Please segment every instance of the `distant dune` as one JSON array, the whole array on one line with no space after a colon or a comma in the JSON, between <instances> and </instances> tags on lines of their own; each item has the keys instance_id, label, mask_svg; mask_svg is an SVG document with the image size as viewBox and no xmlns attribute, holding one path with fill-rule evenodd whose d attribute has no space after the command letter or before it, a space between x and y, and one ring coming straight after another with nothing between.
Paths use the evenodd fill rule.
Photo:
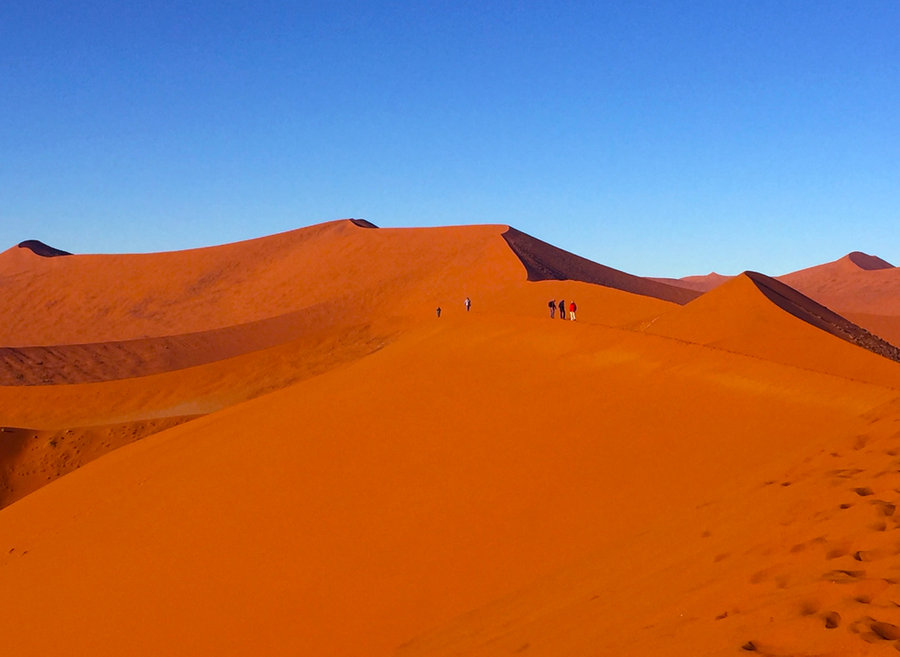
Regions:
<instances>
[{"instance_id":1,"label":"distant dune","mask_svg":"<svg viewBox=\"0 0 900 657\"><path fill-rule=\"evenodd\" d=\"M651 280L700 292L706 292L730 280L733 276L726 276L713 272L706 275L689 276L677 279L671 278L651 278Z\"/></svg>"},{"instance_id":2,"label":"distant dune","mask_svg":"<svg viewBox=\"0 0 900 657\"><path fill-rule=\"evenodd\" d=\"M823 305L839 313L870 332L894 344L900 344L900 271L882 258L856 251L834 261L777 277L781 281ZM704 292L711 290L726 282L732 278L713 273L705 276L691 276L680 279L657 278L653 280Z\"/></svg>"},{"instance_id":3,"label":"distant dune","mask_svg":"<svg viewBox=\"0 0 900 657\"><path fill-rule=\"evenodd\" d=\"M398 655L402 657L452 655L859 655L895 653L900 641L900 584L895 572L900 518L900 366L897 349L868 326L893 317L860 302L856 317L783 281L749 271L704 292L611 270L502 225L388 230L354 218L238 243L171 253L46 257L19 247L0 253L3 322L0 332L0 632L11 655ZM871 304L891 289L895 269L875 257L856 254L796 277L800 283ZM579 304L575 323L548 312L562 300Z\"/></svg>"}]
</instances>

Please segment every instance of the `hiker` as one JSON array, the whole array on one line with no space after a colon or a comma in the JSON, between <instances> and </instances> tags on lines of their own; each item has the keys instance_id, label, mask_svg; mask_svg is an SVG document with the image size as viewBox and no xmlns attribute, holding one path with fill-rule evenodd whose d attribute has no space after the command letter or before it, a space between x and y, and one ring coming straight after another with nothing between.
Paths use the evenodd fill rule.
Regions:
<instances>
[{"instance_id":1,"label":"hiker","mask_svg":"<svg viewBox=\"0 0 900 657\"><path fill-rule=\"evenodd\" d=\"M565 300L560 300L558 305L559 311L559 315L560 319L565 320L566 318L565 314L566 310Z\"/></svg>"},{"instance_id":2,"label":"hiker","mask_svg":"<svg viewBox=\"0 0 900 657\"><path fill-rule=\"evenodd\" d=\"M437 307L436 310L437 319L441 317L441 307Z\"/></svg>"},{"instance_id":3,"label":"hiker","mask_svg":"<svg viewBox=\"0 0 900 657\"><path fill-rule=\"evenodd\" d=\"M552 320L555 316L556 304L556 300L550 300L548 304L550 317Z\"/></svg>"},{"instance_id":4,"label":"hiker","mask_svg":"<svg viewBox=\"0 0 900 657\"><path fill-rule=\"evenodd\" d=\"M572 301L569 305L569 318L572 322L576 320L576 313L577 307L574 301Z\"/></svg>"},{"instance_id":5,"label":"hiker","mask_svg":"<svg viewBox=\"0 0 900 657\"><path fill-rule=\"evenodd\" d=\"M469 297L466 297L465 300L465 306L467 313L470 309L471 305L471 301Z\"/></svg>"}]
</instances>

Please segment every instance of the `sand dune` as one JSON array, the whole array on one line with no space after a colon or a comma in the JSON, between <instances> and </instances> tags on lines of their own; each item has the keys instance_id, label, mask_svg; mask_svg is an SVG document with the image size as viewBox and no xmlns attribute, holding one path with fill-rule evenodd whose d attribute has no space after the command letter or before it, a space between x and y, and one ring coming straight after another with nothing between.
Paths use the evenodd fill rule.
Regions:
<instances>
[{"instance_id":1,"label":"sand dune","mask_svg":"<svg viewBox=\"0 0 900 657\"><path fill-rule=\"evenodd\" d=\"M702 295L631 276L576 257L505 226L386 229L349 219L237 244L164 254L43 257L24 247L0 253L0 280L11 325L1 327L0 471L0 631L10 654L171 655L730 654L807 655L879 654L900 645L894 533L900 424L900 367L893 347L784 283L749 271ZM547 304L562 298L579 303L578 322L550 320ZM894 271L859 256L849 264L876 277Z\"/></svg>"},{"instance_id":2,"label":"sand dune","mask_svg":"<svg viewBox=\"0 0 900 657\"><path fill-rule=\"evenodd\" d=\"M434 305L443 304L445 320L462 313L463 289L475 299L474 313L520 314L539 317L546 312L547 295L581 300L585 319L609 325L628 325L666 311L668 302L568 280L524 286L524 269L500 236L505 227L489 227L384 231L357 220L317 226L259 240L188 252L199 261L192 273L212 280L226 277L218 267L251 270L263 247L280 254L293 253L291 263L278 261L279 281L289 280L300 302L310 304L298 310L251 322L187 334L81 344L0 348L0 425L58 432L119 423L145 425L148 420L210 413L312 376L384 347L403 330L434 317ZM133 277L134 287L108 290L110 294L146 294L147 289L160 289L155 260L179 261L185 254L152 254L148 256L99 257L113 278ZM45 263L28 252L25 262L43 275L42 292L48 296L65 282L97 287L95 259L72 260L64 272L44 271ZM53 339L63 342L79 327L92 335L110 331L91 308L75 310L61 325L50 312L43 320ZM212 324L218 321L211 313L224 304L223 293L191 300L173 296L165 300L166 316L158 319L195 326L199 318L181 306L200 303L209 306L200 316ZM370 247L365 276L342 264L334 254L352 253ZM10 281L7 313L15 316L28 310L16 307L16 289L32 288L29 275ZM14 461L18 472L34 472L36 455L19 454ZM39 459L55 459L48 481L55 478L54 472L67 472L64 453L53 452ZM105 443L86 452L97 455L119 446ZM242 309L247 316L267 314L253 305ZM119 335L134 332L121 316ZM403 264L415 252L421 259ZM267 288L259 295L266 304ZM249 290L252 280L241 283Z\"/></svg>"},{"instance_id":3,"label":"sand dune","mask_svg":"<svg viewBox=\"0 0 900 657\"><path fill-rule=\"evenodd\" d=\"M854 313L859 316L870 315L879 317L900 315L900 304L897 300L900 292L900 275L897 268L879 257L856 251L852 252L837 260L776 277L781 281L820 303L846 316ZM653 280L704 292L711 290L733 278L712 273L704 276L690 276L679 279L663 278L653 278Z\"/></svg>"},{"instance_id":4,"label":"sand dune","mask_svg":"<svg viewBox=\"0 0 900 657\"><path fill-rule=\"evenodd\" d=\"M479 317L432 324L367 358L299 384L124 447L0 511L6 597L0 613L10 650L47 654L66 649L93 654L146 654L249 653L386 654L420 634L610 546L627 544L650 527L666 527L674 515L710 501L734 480L760 482L782 466L786 451L796 457L865 430L871 422L861 416L896 398L896 390L844 380L735 354L616 329L543 320ZM109 620L103 635L84 631L83 611ZM55 633L31 631L53 612Z\"/></svg>"},{"instance_id":5,"label":"sand dune","mask_svg":"<svg viewBox=\"0 0 900 657\"><path fill-rule=\"evenodd\" d=\"M46 257L54 257L72 255L71 253L48 245L38 240L27 240L18 244L16 248L22 248L27 249L39 256Z\"/></svg>"},{"instance_id":6,"label":"sand dune","mask_svg":"<svg viewBox=\"0 0 900 657\"><path fill-rule=\"evenodd\" d=\"M105 454L125 445L184 422L191 420L194 416L184 416L134 421L120 424L50 430L41 430L7 427L0 428L0 508L4 507Z\"/></svg>"},{"instance_id":7,"label":"sand dune","mask_svg":"<svg viewBox=\"0 0 900 657\"><path fill-rule=\"evenodd\" d=\"M522 261L528 273L528 280L534 281L551 280L576 280L595 284L682 304L698 296L680 287L673 286L651 279L638 277L591 261L563 250L534 238L510 227L503 235L510 247Z\"/></svg>"},{"instance_id":8,"label":"sand dune","mask_svg":"<svg viewBox=\"0 0 900 657\"><path fill-rule=\"evenodd\" d=\"M701 275L689 276L677 279L671 278L652 277L649 279L659 282L700 292L706 292L715 288L733 278L733 276L727 276L719 274L714 271L706 275Z\"/></svg>"},{"instance_id":9,"label":"sand dune","mask_svg":"<svg viewBox=\"0 0 900 657\"><path fill-rule=\"evenodd\" d=\"M870 313L880 315L900 315L900 270L879 258L858 252L853 252L836 261L791 273L780 277L782 281L838 312Z\"/></svg>"},{"instance_id":10,"label":"sand dune","mask_svg":"<svg viewBox=\"0 0 900 657\"><path fill-rule=\"evenodd\" d=\"M815 371L832 373L847 378L892 386L897 384L897 363L889 359L897 357L897 348L887 344L833 312L775 280L757 273L747 272L705 294L692 303L663 315L646 325L647 332L754 356Z\"/></svg>"}]
</instances>

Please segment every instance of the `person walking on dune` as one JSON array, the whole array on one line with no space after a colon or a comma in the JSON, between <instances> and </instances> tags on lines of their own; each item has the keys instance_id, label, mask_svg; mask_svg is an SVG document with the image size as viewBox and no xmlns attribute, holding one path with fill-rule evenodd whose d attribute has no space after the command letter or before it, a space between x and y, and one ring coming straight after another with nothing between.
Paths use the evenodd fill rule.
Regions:
<instances>
[{"instance_id":1,"label":"person walking on dune","mask_svg":"<svg viewBox=\"0 0 900 657\"><path fill-rule=\"evenodd\" d=\"M565 313L566 315L566 307L565 302L564 300L560 300L558 305L559 311L559 315L560 319L565 320L566 318Z\"/></svg>"},{"instance_id":2,"label":"person walking on dune","mask_svg":"<svg viewBox=\"0 0 900 657\"><path fill-rule=\"evenodd\" d=\"M576 320L576 313L577 307L574 301L572 301L569 305L569 318L572 322Z\"/></svg>"},{"instance_id":3,"label":"person walking on dune","mask_svg":"<svg viewBox=\"0 0 900 657\"><path fill-rule=\"evenodd\" d=\"M437 319L441 317L441 307L437 307L436 310Z\"/></svg>"},{"instance_id":4,"label":"person walking on dune","mask_svg":"<svg viewBox=\"0 0 900 657\"><path fill-rule=\"evenodd\" d=\"M552 319L554 319L555 315L556 305L556 301L554 300L550 300L548 304L550 317Z\"/></svg>"},{"instance_id":5,"label":"person walking on dune","mask_svg":"<svg viewBox=\"0 0 900 657\"><path fill-rule=\"evenodd\" d=\"M467 312L469 312L471 305L471 301L469 297L466 297L465 300L465 307Z\"/></svg>"}]
</instances>

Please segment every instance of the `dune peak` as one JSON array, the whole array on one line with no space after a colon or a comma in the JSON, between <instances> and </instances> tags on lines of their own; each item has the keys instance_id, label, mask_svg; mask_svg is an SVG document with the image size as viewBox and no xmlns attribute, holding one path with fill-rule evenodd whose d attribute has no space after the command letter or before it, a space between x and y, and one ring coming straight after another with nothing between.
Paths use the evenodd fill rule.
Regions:
<instances>
[{"instance_id":1,"label":"dune peak","mask_svg":"<svg viewBox=\"0 0 900 657\"><path fill-rule=\"evenodd\" d=\"M697 297L698 292L651 279L638 277L592 261L549 244L511 227L507 227L502 237L524 267L529 281L560 280L574 280L612 288L635 294L652 297L682 305Z\"/></svg>"},{"instance_id":2,"label":"dune peak","mask_svg":"<svg viewBox=\"0 0 900 657\"><path fill-rule=\"evenodd\" d=\"M781 281L757 272L747 271L742 274L751 280L762 293L779 308L812 325L840 338L900 363L900 349L875 335Z\"/></svg>"},{"instance_id":3,"label":"dune peak","mask_svg":"<svg viewBox=\"0 0 900 657\"><path fill-rule=\"evenodd\" d=\"M877 270L894 268L894 265L876 256L871 255L858 251L854 251L845 256L847 260L861 269L866 270Z\"/></svg>"},{"instance_id":4,"label":"dune peak","mask_svg":"<svg viewBox=\"0 0 900 657\"><path fill-rule=\"evenodd\" d=\"M350 222L359 227L366 228L375 229L379 227L375 224L365 219L359 219L351 218Z\"/></svg>"},{"instance_id":5,"label":"dune peak","mask_svg":"<svg viewBox=\"0 0 900 657\"><path fill-rule=\"evenodd\" d=\"M17 246L20 248L30 249L33 253L42 257L54 257L72 255L72 253L52 247L38 240L27 240L19 243Z\"/></svg>"}]
</instances>

